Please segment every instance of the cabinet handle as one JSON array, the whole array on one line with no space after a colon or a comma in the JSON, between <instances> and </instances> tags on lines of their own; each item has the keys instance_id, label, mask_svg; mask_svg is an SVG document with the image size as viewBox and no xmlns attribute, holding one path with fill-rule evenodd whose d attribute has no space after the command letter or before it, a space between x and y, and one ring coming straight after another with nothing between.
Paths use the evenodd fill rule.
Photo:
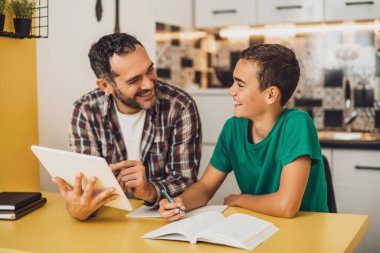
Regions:
<instances>
[{"instance_id":1,"label":"cabinet handle","mask_svg":"<svg viewBox=\"0 0 380 253\"><path fill-rule=\"evenodd\" d=\"M362 170L373 170L380 171L380 167L367 166L363 166L357 165L356 164L355 169Z\"/></svg>"},{"instance_id":2,"label":"cabinet handle","mask_svg":"<svg viewBox=\"0 0 380 253\"><path fill-rule=\"evenodd\" d=\"M347 6L362 5L373 5L374 3L374 1L366 1L362 2L345 2L346 7Z\"/></svg>"},{"instance_id":3,"label":"cabinet handle","mask_svg":"<svg viewBox=\"0 0 380 253\"><path fill-rule=\"evenodd\" d=\"M222 14L234 13L237 13L237 10L235 9L228 9L224 10L215 10L211 12L215 15Z\"/></svg>"},{"instance_id":4,"label":"cabinet handle","mask_svg":"<svg viewBox=\"0 0 380 253\"><path fill-rule=\"evenodd\" d=\"M302 9L302 5L290 5L286 6L276 6L277 11L278 10L282 10L295 9Z\"/></svg>"}]
</instances>

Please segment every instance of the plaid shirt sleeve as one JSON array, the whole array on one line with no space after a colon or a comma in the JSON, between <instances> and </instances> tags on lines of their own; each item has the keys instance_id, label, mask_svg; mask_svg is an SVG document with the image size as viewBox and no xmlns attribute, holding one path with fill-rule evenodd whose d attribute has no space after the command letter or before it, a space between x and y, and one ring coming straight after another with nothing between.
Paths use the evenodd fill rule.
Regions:
<instances>
[{"instance_id":1,"label":"plaid shirt sleeve","mask_svg":"<svg viewBox=\"0 0 380 253\"><path fill-rule=\"evenodd\" d=\"M161 191L164 187L171 197L179 196L187 187L196 182L201 158L201 124L198 111L194 101L192 101L189 105L178 113L177 118L173 127L173 133L170 140L167 141L171 144L168 152L165 171L167 172L166 177L161 180L152 180L151 182L156 189L158 198L154 204L145 203L148 205L158 206L159 201L163 198Z\"/></svg>"},{"instance_id":2,"label":"plaid shirt sleeve","mask_svg":"<svg viewBox=\"0 0 380 253\"><path fill-rule=\"evenodd\" d=\"M69 129L69 140L70 146L73 152L85 154L95 156L101 156L100 152L99 152L95 138L91 129L90 123L86 115L86 107L79 103L75 103L72 113L71 118Z\"/></svg>"}]
</instances>

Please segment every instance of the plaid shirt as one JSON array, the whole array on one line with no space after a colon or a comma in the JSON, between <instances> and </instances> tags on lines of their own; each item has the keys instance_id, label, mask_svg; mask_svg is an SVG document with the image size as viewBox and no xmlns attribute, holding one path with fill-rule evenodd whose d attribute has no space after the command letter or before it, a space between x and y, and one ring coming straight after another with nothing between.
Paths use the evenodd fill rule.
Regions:
<instances>
[{"instance_id":1,"label":"plaid shirt","mask_svg":"<svg viewBox=\"0 0 380 253\"><path fill-rule=\"evenodd\" d=\"M199 114L194 100L184 91L164 83L157 81L155 85L156 97L156 103L152 108L147 110L141 142L141 159L146 169L147 178L155 187L158 198L153 205L157 206L159 201L162 197L161 190L165 187L169 194L174 197L180 194L190 185L196 181L201 157L201 124ZM116 114L113 97L104 93L101 89L96 89L83 96L75 102L69 129L71 149L75 152L96 156L104 157L109 164L119 162L128 159L128 155Z\"/></svg>"}]
</instances>

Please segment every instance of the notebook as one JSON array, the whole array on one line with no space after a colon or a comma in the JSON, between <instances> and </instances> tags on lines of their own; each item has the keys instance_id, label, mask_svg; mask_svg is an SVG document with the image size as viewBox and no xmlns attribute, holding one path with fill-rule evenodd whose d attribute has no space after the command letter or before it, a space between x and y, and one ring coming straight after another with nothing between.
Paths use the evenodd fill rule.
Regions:
<instances>
[{"instance_id":1,"label":"notebook","mask_svg":"<svg viewBox=\"0 0 380 253\"><path fill-rule=\"evenodd\" d=\"M94 192L98 192L112 187L115 188L115 193L120 196L116 199L107 203L106 206L127 210L132 210L132 207L129 201L104 158L59 150L37 146L32 146L31 149L48 172L53 177L59 177L63 179L72 186L75 181L76 176L80 171L84 176L84 183L87 183L92 176L98 177L94 187Z\"/></svg>"},{"instance_id":2,"label":"notebook","mask_svg":"<svg viewBox=\"0 0 380 253\"><path fill-rule=\"evenodd\" d=\"M19 219L21 217L33 211L38 208L43 206L46 202L47 201L46 198L40 198L40 199L30 203L16 210L8 210L0 211L0 219L13 220Z\"/></svg>"},{"instance_id":3,"label":"notebook","mask_svg":"<svg viewBox=\"0 0 380 253\"><path fill-rule=\"evenodd\" d=\"M141 237L145 239L158 239L169 240L188 241L191 243L197 243L198 241L225 245L244 249L248 250L252 250L279 230L272 223L244 214L237 213L225 218L220 212L203 212L187 219L179 220L152 231Z\"/></svg>"},{"instance_id":4,"label":"notebook","mask_svg":"<svg viewBox=\"0 0 380 253\"><path fill-rule=\"evenodd\" d=\"M0 210L16 210L30 203L40 199L43 195L39 192L0 192Z\"/></svg>"},{"instance_id":5,"label":"notebook","mask_svg":"<svg viewBox=\"0 0 380 253\"><path fill-rule=\"evenodd\" d=\"M158 212L158 208L154 208L147 206L144 205L139 208L131 212L127 215L128 217L137 218L159 218L161 217ZM228 206L226 205L208 205L189 211L187 211L185 217L183 218L188 218L193 216L199 213L213 211L222 213Z\"/></svg>"}]
</instances>

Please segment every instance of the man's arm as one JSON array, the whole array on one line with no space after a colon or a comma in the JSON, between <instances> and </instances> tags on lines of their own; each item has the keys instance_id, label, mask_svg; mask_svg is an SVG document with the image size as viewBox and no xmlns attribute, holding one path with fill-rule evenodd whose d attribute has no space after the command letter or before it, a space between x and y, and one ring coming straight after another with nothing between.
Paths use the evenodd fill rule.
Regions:
<instances>
[{"instance_id":1,"label":"man's arm","mask_svg":"<svg viewBox=\"0 0 380 253\"><path fill-rule=\"evenodd\" d=\"M164 168L167 173L166 177L162 180L155 180L151 181L156 190L157 198L153 205L157 206L162 196L161 190L165 188L169 195L173 197L177 196L183 192L187 187L197 181L197 176L199 168L201 155L201 124L199 114L194 101L188 105L176 119L171 140L168 140L170 144L169 150L167 155L166 168Z\"/></svg>"},{"instance_id":2,"label":"man's arm","mask_svg":"<svg viewBox=\"0 0 380 253\"><path fill-rule=\"evenodd\" d=\"M239 195L230 195L225 198L225 203L231 206L237 206L269 215L286 218L293 218L299 210L309 177L311 166L311 158L308 156L301 156L296 159L284 167L282 171L280 182L279 190L274 193L262 195L241 194Z\"/></svg>"},{"instance_id":3,"label":"man's arm","mask_svg":"<svg viewBox=\"0 0 380 253\"><path fill-rule=\"evenodd\" d=\"M160 205L159 212L161 216L169 221L179 220L183 216L177 212L177 208L188 211L206 205L208 201L212 198L217 190L226 178L227 174L224 173L215 168L210 164L209 164L206 170L201 179L197 182L193 184L182 194L178 197L174 198L175 203L169 203L167 199L160 200Z\"/></svg>"},{"instance_id":4,"label":"man's arm","mask_svg":"<svg viewBox=\"0 0 380 253\"><path fill-rule=\"evenodd\" d=\"M72 113L71 118L69 129L69 140L70 146L73 152L95 156L101 156L95 137L92 132L90 123L88 117L85 112L87 110L79 104L75 103Z\"/></svg>"},{"instance_id":5,"label":"man's arm","mask_svg":"<svg viewBox=\"0 0 380 253\"><path fill-rule=\"evenodd\" d=\"M99 208L110 201L115 199L119 196L114 194L114 189L112 188L96 193L93 192L93 188L97 178L92 178L86 186L82 190L82 180L83 174L76 175L76 182L72 188L69 184L60 178L53 178L53 182L56 183L59 188L61 194L65 199L68 211L72 217L80 220L84 220L86 219ZM74 152L97 156L101 156L96 147L95 137L92 134L90 124L82 111L80 106L77 103L74 107L71 119L71 123L69 128L70 142L70 146Z\"/></svg>"}]
</instances>

